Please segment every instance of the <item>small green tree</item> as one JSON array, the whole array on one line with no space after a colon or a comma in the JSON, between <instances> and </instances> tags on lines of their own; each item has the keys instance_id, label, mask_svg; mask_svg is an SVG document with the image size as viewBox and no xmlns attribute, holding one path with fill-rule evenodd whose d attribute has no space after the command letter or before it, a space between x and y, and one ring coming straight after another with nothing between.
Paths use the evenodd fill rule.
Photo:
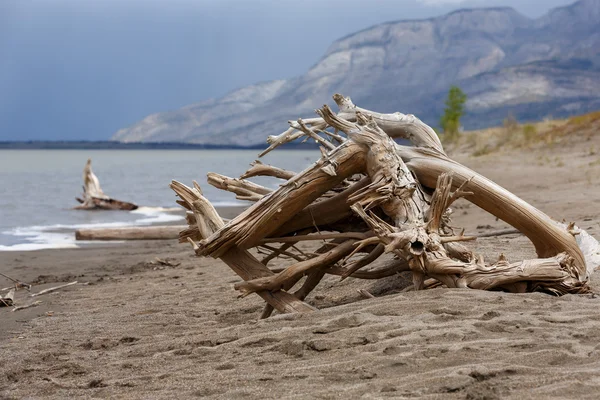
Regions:
<instances>
[{"instance_id":1,"label":"small green tree","mask_svg":"<svg viewBox=\"0 0 600 400\"><path fill-rule=\"evenodd\" d=\"M460 124L460 119L464 114L464 108L467 98L466 94L458 87L453 85L448 92L448 96L445 102L446 107L445 107L443 116L441 117L440 124L444 134L444 140L448 142L453 142L458 139Z\"/></svg>"}]
</instances>

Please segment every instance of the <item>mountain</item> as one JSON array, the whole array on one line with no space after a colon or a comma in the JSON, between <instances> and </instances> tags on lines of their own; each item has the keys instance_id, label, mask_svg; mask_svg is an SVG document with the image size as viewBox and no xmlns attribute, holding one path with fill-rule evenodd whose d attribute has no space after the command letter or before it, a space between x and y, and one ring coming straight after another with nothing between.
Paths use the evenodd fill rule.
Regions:
<instances>
[{"instance_id":1,"label":"mountain","mask_svg":"<svg viewBox=\"0 0 600 400\"><path fill-rule=\"evenodd\" d=\"M600 108L600 0L581 0L569 6L554 9L539 19L530 19L509 8L462 9L437 18L384 23L342 38L333 43L321 60L302 76L291 79L261 83L237 90L219 99L212 99L173 111L154 114L127 128L119 130L112 139L126 142L147 141L180 141L226 145L255 145L263 142L268 134L277 134L287 128L285 120L314 116L313 110L326 102L331 103L331 94L338 92L351 97L356 104L375 111L412 113L435 127L443 110L443 101L450 85L455 84L461 87L469 97L464 124L470 130L499 124L511 112L519 121L538 120L548 116L559 117L582 113Z\"/></svg>"}]
</instances>

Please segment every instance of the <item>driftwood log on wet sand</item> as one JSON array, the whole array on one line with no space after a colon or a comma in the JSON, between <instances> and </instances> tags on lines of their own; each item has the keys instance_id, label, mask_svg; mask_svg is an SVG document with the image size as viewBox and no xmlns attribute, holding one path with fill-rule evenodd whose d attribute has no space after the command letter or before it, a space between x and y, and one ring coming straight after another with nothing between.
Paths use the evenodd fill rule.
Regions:
<instances>
[{"instance_id":1,"label":"driftwood log on wet sand","mask_svg":"<svg viewBox=\"0 0 600 400\"><path fill-rule=\"evenodd\" d=\"M257 293L268 303L261 317L268 317L273 309L285 312L313 310L304 300L326 274L369 279L382 277L402 271L411 271L415 290L420 290L436 283L452 288L491 289L513 292L541 291L558 295L587 292L588 273L597 266L600 248L598 242L572 224L563 225L495 183L449 158L434 130L414 116L399 113L383 114L356 107L350 99L337 94L333 96L340 110L336 115L327 105L317 110L318 118L292 120L288 130L267 140L270 145L261 156L290 141L307 137L321 144L321 158L304 171L294 174L257 162L238 179L210 173L208 183L256 203L225 225L195 182L193 189L173 180L171 187L181 199L177 202L187 210L188 227L180 233L180 241L191 243L196 255L220 258L243 279L234 286L241 296ZM474 239L454 230L450 224L450 207L458 198L463 198L511 225L531 240L539 258L510 262L501 253L496 261L488 262L467 248L468 242ZM246 180L257 175L275 176L286 180L277 190L271 191ZM324 243L319 252L307 254L294 245L305 240L319 240ZM274 273L265 266L271 258L284 257L295 260L288 266ZM260 263L248 250L254 247L271 253ZM382 256L390 258L385 268L371 268L371 264ZM404 138L412 142L413 147L397 145L392 138Z\"/></svg>"},{"instance_id":2,"label":"driftwood log on wet sand","mask_svg":"<svg viewBox=\"0 0 600 400\"><path fill-rule=\"evenodd\" d=\"M187 226L172 225L174 226L156 226L134 227L108 228L78 229L75 233L76 240L93 241L91 240L108 241L135 240L176 240L182 230L187 229Z\"/></svg>"},{"instance_id":3,"label":"driftwood log on wet sand","mask_svg":"<svg viewBox=\"0 0 600 400\"><path fill-rule=\"evenodd\" d=\"M83 188L83 198L75 198L81 205L74 207L75 209L84 210L134 210L139 207L135 204L114 199L106 195L102 190L97 176L93 172L91 166L91 159L88 159L83 171L83 179L84 183Z\"/></svg>"}]
</instances>

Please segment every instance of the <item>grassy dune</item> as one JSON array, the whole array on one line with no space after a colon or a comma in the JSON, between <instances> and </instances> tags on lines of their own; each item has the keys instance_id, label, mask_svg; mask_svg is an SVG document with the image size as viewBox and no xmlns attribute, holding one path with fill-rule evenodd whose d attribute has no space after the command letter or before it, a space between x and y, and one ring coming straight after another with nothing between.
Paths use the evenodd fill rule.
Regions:
<instances>
[{"instance_id":1,"label":"grassy dune","mask_svg":"<svg viewBox=\"0 0 600 400\"><path fill-rule=\"evenodd\" d=\"M462 132L454 142L444 144L452 153L465 153L477 157L499 152L509 152L518 149L541 149L584 142L589 142L589 155L595 155L600 149L600 143L597 143L600 129L600 111L595 112L560 120L545 120L541 122L522 124L510 117L505 119L503 126L471 131ZM596 162L600 163L600 157Z\"/></svg>"}]
</instances>

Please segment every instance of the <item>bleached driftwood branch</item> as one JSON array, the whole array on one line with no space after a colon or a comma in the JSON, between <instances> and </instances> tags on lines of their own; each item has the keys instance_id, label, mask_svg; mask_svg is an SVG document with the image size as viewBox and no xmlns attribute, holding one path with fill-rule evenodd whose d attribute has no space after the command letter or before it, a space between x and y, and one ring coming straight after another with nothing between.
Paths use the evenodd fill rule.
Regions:
<instances>
[{"instance_id":1,"label":"bleached driftwood branch","mask_svg":"<svg viewBox=\"0 0 600 400\"><path fill-rule=\"evenodd\" d=\"M246 179L251 177L260 176L270 176L286 180L293 178L296 173L289 171L283 169L268 165L263 164L260 160L256 160L251 163L251 168L247 170L244 174L240 176L240 179Z\"/></svg>"},{"instance_id":2,"label":"bleached driftwood branch","mask_svg":"<svg viewBox=\"0 0 600 400\"><path fill-rule=\"evenodd\" d=\"M46 294L62 289L66 287L72 286L78 283L78 281L74 281L69 283L46 289L43 290L37 293L30 294L30 297L34 297Z\"/></svg>"}]
</instances>

